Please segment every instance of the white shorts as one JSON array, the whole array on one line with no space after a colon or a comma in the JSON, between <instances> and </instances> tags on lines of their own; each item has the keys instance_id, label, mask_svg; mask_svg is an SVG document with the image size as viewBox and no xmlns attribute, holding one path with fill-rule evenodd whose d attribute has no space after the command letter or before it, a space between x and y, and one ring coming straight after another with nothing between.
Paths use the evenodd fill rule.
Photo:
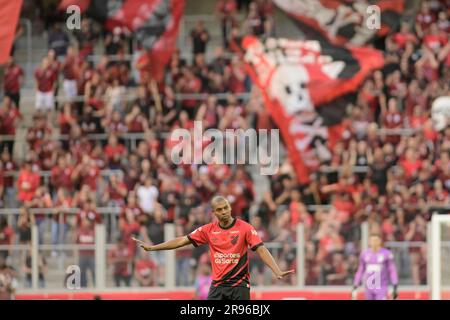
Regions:
<instances>
[{"instance_id":1,"label":"white shorts","mask_svg":"<svg viewBox=\"0 0 450 320\"><path fill-rule=\"evenodd\" d=\"M63 86L65 94L67 98L71 99L77 96L77 81L75 80L69 80L65 79L64 81L63 79Z\"/></svg>"},{"instance_id":2,"label":"white shorts","mask_svg":"<svg viewBox=\"0 0 450 320\"><path fill-rule=\"evenodd\" d=\"M49 92L43 92L37 91L36 94L36 103L35 105L36 109L53 109L55 102L54 97L54 93L53 91Z\"/></svg>"}]
</instances>

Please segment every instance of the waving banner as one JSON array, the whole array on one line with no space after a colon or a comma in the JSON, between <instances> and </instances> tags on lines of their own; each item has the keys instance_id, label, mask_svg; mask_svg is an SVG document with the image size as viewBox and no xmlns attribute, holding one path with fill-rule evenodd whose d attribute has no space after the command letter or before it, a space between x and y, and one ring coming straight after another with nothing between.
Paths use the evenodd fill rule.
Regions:
<instances>
[{"instance_id":1,"label":"waving banner","mask_svg":"<svg viewBox=\"0 0 450 320\"><path fill-rule=\"evenodd\" d=\"M401 16L405 6L405 0L321 0L273 0L277 6L288 14L302 31L306 34L308 38L316 39L320 36L335 44L344 44L349 43L355 45L363 45L377 38L385 35L391 30L397 29L401 20Z\"/></svg>"},{"instance_id":2,"label":"waving banner","mask_svg":"<svg viewBox=\"0 0 450 320\"><path fill-rule=\"evenodd\" d=\"M310 173L318 168L320 164L330 158L330 150L340 135L341 128L340 123L345 113L345 107L349 97L372 71L383 66L384 62L382 54L378 51L368 48L348 48L326 44L316 41L298 41L270 38L263 42L252 36L248 36L243 39L240 47L234 49L242 51L247 70L253 81L262 91L266 107L282 133L283 138L287 147L290 159L294 167L298 178L301 183L308 183Z\"/></svg>"},{"instance_id":3,"label":"waving banner","mask_svg":"<svg viewBox=\"0 0 450 320\"><path fill-rule=\"evenodd\" d=\"M60 9L64 10L69 6L74 4L85 10L89 16L104 24L105 28L110 31L117 27L125 28L129 31L134 33L137 39L147 51L151 63L150 67L153 78L162 79L164 68L176 47L176 43L180 21L184 12L185 0L72 0L63 0L60 4Z\"/></svg>"}]
</instances>

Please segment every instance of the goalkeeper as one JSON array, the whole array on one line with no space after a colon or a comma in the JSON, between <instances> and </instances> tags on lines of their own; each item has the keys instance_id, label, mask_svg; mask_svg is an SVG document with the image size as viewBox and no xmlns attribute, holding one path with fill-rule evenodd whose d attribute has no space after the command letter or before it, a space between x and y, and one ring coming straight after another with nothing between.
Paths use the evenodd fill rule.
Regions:
<instances>
[{"instance_id":1,"label":"goalkeeper","mask_svg":"<svg viewBox=\"0 0 450 320\"><path fill-rule=\"evenodd\" d=\"M364 280L365 292L365 296L366 300L387 300L388 296L388 291L389 281L393 286L393 299L397 298L398 277L395 264L393 260L393 255L391 251L381 246L382 242L381 237L378 233L372 233L370 236L369 243L370 249L365 250L361 253L360 258L359 266L354 279L354 286L352 292L352 299L356 299L356 291L362 280Z\"/></svg>"}]
</instances>

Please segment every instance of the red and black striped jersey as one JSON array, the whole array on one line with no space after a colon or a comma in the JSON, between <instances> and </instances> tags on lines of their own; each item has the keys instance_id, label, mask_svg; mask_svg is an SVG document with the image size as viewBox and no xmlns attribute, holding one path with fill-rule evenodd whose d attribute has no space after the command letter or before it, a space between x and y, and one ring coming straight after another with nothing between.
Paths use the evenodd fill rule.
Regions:
<instances>
[{"instance_id":1,"label":"red and black striped jersey","mask_svg":"<svg viewBox=\"0 0 450 320\"><path fill-rule=\"evenodd\" d=\"M245 221L235 218L231 225L226 228L221 227L218 221L210 223L198 228L187 236L194 246L208 244L210 249L213 277L212 286L239 286L250 287L249 259L247 253L248 247L255 251L260 246L264 244L255 229Z\"/></svg>"}]
</instances>

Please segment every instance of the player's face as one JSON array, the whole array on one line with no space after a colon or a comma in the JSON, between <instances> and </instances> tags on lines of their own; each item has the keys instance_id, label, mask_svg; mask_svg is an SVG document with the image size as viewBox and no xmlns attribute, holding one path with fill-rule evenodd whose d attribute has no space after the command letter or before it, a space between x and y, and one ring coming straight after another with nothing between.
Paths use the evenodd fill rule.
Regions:
<instances>
[{"instance_id":1,"label":"player's face","mask_svg":"<svg viewBox=\"0 0 450 320\"><path fill-rule=\"evenodd\" d=\"M381 238L378 236L371 236L369 242L371 243L369 243L371 248L377 248L381 247Z\"/></svg>"},{"instance_id":2,"label":"player's face","mask_svg":"<svg viewBox=\"0 0 450 320\"><path fill-rule=\"evenodd\" d=\"M214 204L213 205L213 210L215 215L219 221L226 223L231 219L231 208L228 201L219 201Z\"/></svg>"}]
</instances>

